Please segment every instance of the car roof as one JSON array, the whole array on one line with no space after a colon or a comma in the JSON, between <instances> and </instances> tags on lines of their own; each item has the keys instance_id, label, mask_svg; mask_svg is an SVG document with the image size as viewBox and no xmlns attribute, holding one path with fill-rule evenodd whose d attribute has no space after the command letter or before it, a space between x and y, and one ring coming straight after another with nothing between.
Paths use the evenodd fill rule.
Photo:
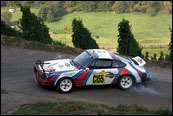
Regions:
<instances>
[{"instance_id":1,"label":"car roof","mask_svg":"<svg viewBox=\"0 0 173 116\"><path fill-rule=\"evenodd\" d=\"M110 59L120 61L119 56L118 55L113 53L113 52L103 49L90 49L86 51L94 58L92 59Z\"/></svg>"}]
</instances>

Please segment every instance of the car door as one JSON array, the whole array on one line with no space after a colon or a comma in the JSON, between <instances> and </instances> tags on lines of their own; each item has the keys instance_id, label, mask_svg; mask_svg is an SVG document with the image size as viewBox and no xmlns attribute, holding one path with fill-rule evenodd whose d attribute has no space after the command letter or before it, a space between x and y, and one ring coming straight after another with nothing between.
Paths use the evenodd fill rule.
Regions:
<instances>
[{"instance_id":1,"label":"car door","mask_svg":"<svg viewBox=\"0 0 173 116\"><path fill-rule=\"evenodd\" d=\"M114 79L114 78L118 73L118 69L114 68L112 68L112 63L113 61L109 59L96 59L98 60L94 60L89 67L90 70L93 70L92 73L89 78L86 84L87 85L100 85L111 84Z\"/></svg>"}]
</instances>

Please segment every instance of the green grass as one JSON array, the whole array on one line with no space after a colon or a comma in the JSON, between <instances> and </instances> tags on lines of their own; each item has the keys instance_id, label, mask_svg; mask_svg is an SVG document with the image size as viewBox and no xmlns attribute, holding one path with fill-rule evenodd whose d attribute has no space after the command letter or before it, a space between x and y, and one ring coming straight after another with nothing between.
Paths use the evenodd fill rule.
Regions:
<instances>
[{"instance_id":1,"label":"green grass","mask_svg":"<svg viewBox=\"0 0 173 116\"><path fill-rule=\"evenodd\" d=\"M85 102L61 102L57 103L47 102L43 102L45 103L40 103L33 105L28 106L23 108L22 107L17 110L17 111L12 114L15 115L54 115L171 115L172 113L171 111L162 109L158 110L154 110L150 111L146 108L144 107L140 107L136 105L128 105L130 106L124 105L118 105L117 109L103 104L93 104Z\"/></svg>"},{"instance_id":2,"label":"green grass","mask_svg":"<svg viewBox=\"0 0 173 116\"><path fill-rule=\"evenodd\" d=\"M59 21L51 23L45 22L45 23L49 28L51 36L54 39L65 43L65 33L64 29L67 25L68 29L66 32L66 45L72 46L73 47L71 35L72 35L72 26L71 26L73 18L81 18L85 27L89 29L94 39L96 35L99 35L99 39L96 39L96 42L99 44L100 48L104 48L109 49L116 52L116 48L118 44L117 42L118 38L117 39L118 33L118 23L124 18L128 20L132 26L132 34L133 32L135 38L140 44L141 45L147 45L145 46L154 45L167 45L170 41L170 34L169 29L170 25L172 28L172 13L171 15L159 14L153 17L150 17L149 15L141 13L132 14L130 13L117 14L114 12L108 12L110 13L102 12L93 12L89 13L77 12L73 12L75 13L68 14L62 17ZM16 22L20 17L21 19L21 13L19 8L14 14L13 12L12 22ZM151 55L155 52L158 54L162 51L164 50L165 53L169 53L167 49L149 49L148 51L149 51ZM37 16L38 12L38 9L31 9L31 12L34 12ZM57 35L52 34L54 31L58 33ZM142 52L145 53L146 49ZM4 11L4 9L0 12Z\"/></svg>"}]
</instances>

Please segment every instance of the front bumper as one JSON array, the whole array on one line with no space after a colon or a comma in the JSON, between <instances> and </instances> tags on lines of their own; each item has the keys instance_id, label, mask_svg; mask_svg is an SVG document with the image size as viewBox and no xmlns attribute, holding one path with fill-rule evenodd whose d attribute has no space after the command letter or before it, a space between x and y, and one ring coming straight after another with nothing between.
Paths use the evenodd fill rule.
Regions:
<instances>
[{"instance_id":1,"label":"front bumper","mask_svg":"<svg viewBox=\"0 0 173 116\"><path fill-rule=\"evenodd\" d=\"M47 73L43 72L39 70L36 64L34 64L34 74L35 72L37 82L42 85L50 85L50 79L49 81L46 77L45 79L46 75L50 75Z\"/></svg>"},{"instance_id":2,"label":"front bumper","mask_svg":"<svg viewBox=\"0 0 173 116\"><path fill-rule=\"evenodd\" d=\"M151 74L148 70L146 70L147 74L147 76L142 78L142 81L147 81L151 80L152 75Z\"/></svg>"}]
</instances>

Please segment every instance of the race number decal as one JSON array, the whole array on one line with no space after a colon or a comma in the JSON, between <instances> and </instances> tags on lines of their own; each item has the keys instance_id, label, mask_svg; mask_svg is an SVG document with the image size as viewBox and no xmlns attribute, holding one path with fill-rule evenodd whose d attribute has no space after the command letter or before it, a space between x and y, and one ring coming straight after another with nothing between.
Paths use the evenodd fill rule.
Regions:
<instances>
[{"instance_id":1,"label":"race number decal","mask_svg":"<svg viewBox=\"0 0 173 116\"><path fill-rule=\"evenodd\" d=\"M105 74L95 74L93 75L92 76L92 83L95 84L104 84L105 82Z\"/></svg>"}]
</instances>

